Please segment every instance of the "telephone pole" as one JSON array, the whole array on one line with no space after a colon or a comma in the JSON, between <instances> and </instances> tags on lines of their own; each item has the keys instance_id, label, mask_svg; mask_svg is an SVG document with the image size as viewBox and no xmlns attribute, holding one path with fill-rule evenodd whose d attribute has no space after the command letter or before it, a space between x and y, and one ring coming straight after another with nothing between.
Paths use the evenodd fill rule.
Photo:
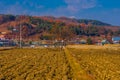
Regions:
<instances>
[{"instance_id":1,"label":"telephone pole","mask_svg":"<svg viewBox=\"0 0 120 80\"><path fill-rule=\"evenodd\" d=\"M19 47L22 48L22 34L21 27L21 23L20 25L20 35L19 33L20 39L20 43Z\"/></svg>"}]
</instances>

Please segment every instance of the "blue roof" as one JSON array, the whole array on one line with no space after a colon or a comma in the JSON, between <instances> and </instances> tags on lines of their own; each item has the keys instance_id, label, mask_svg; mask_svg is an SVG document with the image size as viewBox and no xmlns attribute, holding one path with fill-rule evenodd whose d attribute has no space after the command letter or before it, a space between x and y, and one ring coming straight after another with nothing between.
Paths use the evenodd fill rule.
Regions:
<instances>
[{"instance_id":1,"label":"blue roof","mask_svg":"<svg viewBox=\"0 0 120 80\"><path fill-rule=\"evenodd\" d=\"M120 41L120 37L113 37L112 40L116 41Z\"/></svg>"}]
</instances>

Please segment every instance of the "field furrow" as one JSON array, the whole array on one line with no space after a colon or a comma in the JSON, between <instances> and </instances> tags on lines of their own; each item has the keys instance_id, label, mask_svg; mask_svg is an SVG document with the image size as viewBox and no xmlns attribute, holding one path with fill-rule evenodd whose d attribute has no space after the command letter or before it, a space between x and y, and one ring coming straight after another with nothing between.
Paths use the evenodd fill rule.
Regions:
<instances>
[{"instance_id":1,"label":"field furrow","mask_svg":"<svg viewBox=\"0 0 120 80\"><path fill-rule=\"evenodd\" d=\"M56 48L57 49L17 49L2 51L0 51L0 80L31 80L72 80L72 71L70 66L65 55L64 51Z\"/></svg>"}]
</instances>

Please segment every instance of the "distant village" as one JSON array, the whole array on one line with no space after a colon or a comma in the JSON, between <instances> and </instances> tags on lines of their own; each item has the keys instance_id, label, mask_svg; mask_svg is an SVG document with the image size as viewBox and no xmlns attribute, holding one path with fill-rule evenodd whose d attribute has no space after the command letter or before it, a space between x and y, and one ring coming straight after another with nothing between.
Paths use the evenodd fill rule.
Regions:
<instances>
[{"instance_id":1,"label":"distant village","mask_svg":"<svg viewBox=\"0 0 120 80\"><path fill-rule=\"evenodd\" d=\"M91 39L87 38L85 38L77 37L70 40L41 40L37 41L39 40L35 41L36 40L32 40L24 41L26 40L22 39L21 43L20 43L20 39L16 39L18 40L11 38L7 38L7 35L6 37L7 32L0 32L0 47L5 47L14 46L19 47L20 44L24 47L27 46L27 47L31 47L40 46L45 47L54 46L52 47L59 46L64 46L70 44L70 45L75 44L92 44L97 45L112 44L120 44L120 37L118 36L116 36L111 38L113 39L109 40L105 38L103 38L99 39L101 38L96 39L97 38L92 38L92 41ZM18 38L20 37L18 36L17 36ZM95 40L93 41L92 42L93 39Z\"/></svg>"}]
</instances>

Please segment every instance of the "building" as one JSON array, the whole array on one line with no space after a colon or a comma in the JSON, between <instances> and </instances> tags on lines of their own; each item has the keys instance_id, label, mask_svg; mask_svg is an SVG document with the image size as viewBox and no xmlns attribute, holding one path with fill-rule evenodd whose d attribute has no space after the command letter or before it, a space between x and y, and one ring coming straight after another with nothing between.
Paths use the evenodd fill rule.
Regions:
<instances>
[{"instance_id":1,"label":"building","mask_svg":"<svg viewBox=\"0 0 120 80\"><path fill-rule=\"evenodd\" d=\"M114 44L120 44L120 37L113 37L112 40Z\"/></svg>"},{"instance_id":2,"label":"building","mask_svg":"<svg viewBox=\"0 0 120 80\"><path fill-rule=\"evenodd\" d=\"M1 40L5 39L5 35L0 34L0 40Z\"/></svg>"},{"instance_id":3,"label":"building","mask_svg":"<svg viewBox=\"0 0 120 80\"><path fill-rule=\"evenodd\" d=\"M2 40L6 39L6 32L0 32L0 40Z\"/></svg>"},{"instance_id":4,"label":"building","mask_svg":"<svg viewBox=\"0 0 120 80\"><path fill-rule=\"evenodd\" d=\"M17 44L11 40L4 39L6 40L0 40L0 44L1 48L3 46L15 46Z\"/></svg>"},{"instance_id":5,"label":"building","mask_svg":"<svg viewBox=\"0 0 120 80\"><path fill-rule=\"evenodd\" d=\"M101 41L102 45L107 44L109 44L109 41L106 39L104 39Z\"/></svg>"}]
</instances>

